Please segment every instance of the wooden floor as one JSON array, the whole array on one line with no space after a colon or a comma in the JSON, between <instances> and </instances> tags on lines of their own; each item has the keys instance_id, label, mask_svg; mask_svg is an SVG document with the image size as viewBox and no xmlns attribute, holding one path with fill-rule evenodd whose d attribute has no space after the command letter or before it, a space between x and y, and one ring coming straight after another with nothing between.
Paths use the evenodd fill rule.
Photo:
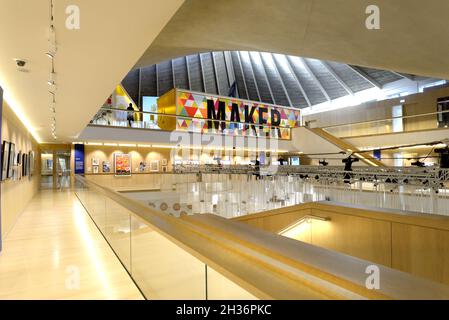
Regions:
<instances>
[{"instance_id":1,"label":"wooden floor","mask_svg":"<svg viewBox=\"0 0 449 320\"><path fill-rule=\"evenodd\" d=\"M3 242L3 251L0 255L0 299L143 299L141 294L72 191L63 192L50 190L45 190L37 194L20 217L15 226Z\"/></svg>"}]
</instances>

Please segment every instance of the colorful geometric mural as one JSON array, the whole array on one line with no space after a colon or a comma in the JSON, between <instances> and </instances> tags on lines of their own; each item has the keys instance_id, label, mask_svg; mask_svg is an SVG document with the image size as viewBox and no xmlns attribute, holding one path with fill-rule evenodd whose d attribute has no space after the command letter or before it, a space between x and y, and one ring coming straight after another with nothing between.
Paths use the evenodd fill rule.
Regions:
<instances>
[{"instance_id":1,"label":"colorful geometric mural","mask_svg":"<svg viewBox=\"0 0 449 320\"><path fill-rule=\"evenodd\" d=\"M290 139L290 129L300 125L300 111L296 110L233 98L210 96L187 91L177 90L177 99L176 103L177 107L177 119L176 130L201 133L216 133L233 135L265 137L284 139ZM210 109L213 105L213 111L208 110L208 103ZM211 118L216 120L211 121L205 120ZM220 114L224 109L224 115Z\"/></svg>"}]
</instances>

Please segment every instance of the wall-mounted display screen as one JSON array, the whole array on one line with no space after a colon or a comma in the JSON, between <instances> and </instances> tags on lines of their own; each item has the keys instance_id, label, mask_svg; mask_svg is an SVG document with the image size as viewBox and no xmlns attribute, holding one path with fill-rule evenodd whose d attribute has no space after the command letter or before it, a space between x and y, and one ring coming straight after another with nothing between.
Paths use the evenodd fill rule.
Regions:
<instances>
[{"instance_id":1,"label":"wall-mounted display screen","mask_svg":"<svg viewBox=\"0 0 449 320\"><path fill-rule=\"evenodd\" d=\"M299 166L300 164L300 158L298 157L291 157L290 160L290 165L295 166Z\"/></svg>"}]
</instances>

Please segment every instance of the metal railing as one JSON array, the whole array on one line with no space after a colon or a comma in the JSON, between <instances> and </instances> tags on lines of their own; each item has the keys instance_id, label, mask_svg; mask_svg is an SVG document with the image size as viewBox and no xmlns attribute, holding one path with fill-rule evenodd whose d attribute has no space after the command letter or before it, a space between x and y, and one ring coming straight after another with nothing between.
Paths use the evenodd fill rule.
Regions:
<instances>
[{"instance_id":1,"label":"metal railing","mask_svg":"<svg viewBox=\"0 0 449 320\"><path fill-rule=\"evenodd\" d=\"M441 169L437 167L417 168L419 167L387 167L383 168L363 167L353 167L351 171L345 171L341 166L303 166L277 165L267 166L245 165L186 165L178 164L173 167L173 173L205 173L236 174L263 175L267 176L280 175L298 176L302 179L313 179L328 183L336 183L343 182L352 184L358 182L369 182L386 184L411 185L433 187L444 187L444 184L449 181L449 169Z\"/></svg>"}]
</instances>

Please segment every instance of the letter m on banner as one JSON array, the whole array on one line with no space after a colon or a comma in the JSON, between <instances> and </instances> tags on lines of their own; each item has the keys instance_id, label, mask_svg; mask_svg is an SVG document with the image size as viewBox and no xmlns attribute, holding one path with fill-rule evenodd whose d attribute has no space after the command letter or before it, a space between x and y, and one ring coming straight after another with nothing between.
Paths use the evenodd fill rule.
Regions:
<instances>
[{"instance_id":1,"label":"letter m on banner","mask_svg":"<svg viewBox=\"0 0 449 320\"><path fill-rule=\"evenodd\" d=\"M212 129L214 126L215 130L219 130L223 131L224 130L226 126L225 119L226 114L225 113L225 102L223 101L218 101L218 108L219 109L215 110L214 102L212 99L208 99L207 102L207 116L209 120L208 121L208 129ZM215 120L223 120L221 121L212 121L212 119Z\"/></svg>"}]
</instances>

